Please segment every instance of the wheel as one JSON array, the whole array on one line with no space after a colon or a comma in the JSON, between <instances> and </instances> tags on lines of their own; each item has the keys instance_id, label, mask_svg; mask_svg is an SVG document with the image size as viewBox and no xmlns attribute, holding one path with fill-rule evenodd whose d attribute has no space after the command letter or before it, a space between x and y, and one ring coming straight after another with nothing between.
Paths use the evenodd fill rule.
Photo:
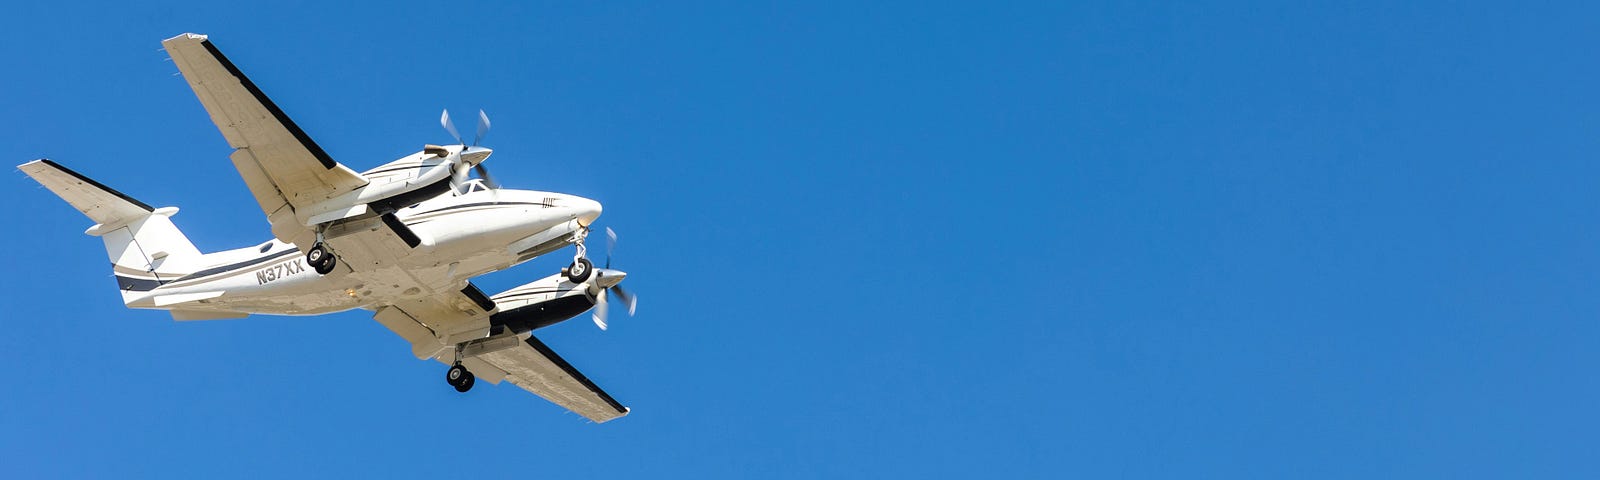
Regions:
<instances>
[{"instance_id":1,"label":"wheel","mask_svg":"<svg viewBox=\"0 0 1600 480\"><path fill-rule=\"evenodd\" d=\"M458 387L463 382L463 378L472 375L461 365L458 364L451 366L447 373L446 380L450 385Z\"/></svg>"},{"instance_id":2,"label":"wheel","mask_svg":"<svg viewBox=\"0 0 1600 480\"><path fill-rule=\"evenodd\" d=\"M323 258L321 265L314 265L313 267L316 272L320 274L325 275L333 271L337 263L336 256L332 255L328 255Z\"/></svg>"},{"instance_id":3,"label":"wheel","mask_svg":"<svg viewBox=\"0 0 1600 480\"><path fill-rule=\"evenodd\" d=\"M319 268L321 264L331 257L331 256L325 247L319 243L310 248L306 254L306 263L314 268Z\"/></svg>"},{"instance_id":4,"label":"wheel","mask_svg":"<svg viewBox=\"0 0 1600 480\"><path fill-rule=\"evenodd\" d=\"M459 392L464 393L470 390L475 383L475 375L467 371L455 388Z\"/></svg>"},{"instance_id":5,"label":"wheel","mask_svg":"<svg viewBox=\"0 0 1600 480\"><path fill-rule=\"evenodd\" d=\"M579 258L567 268L567 276L572 283L581 283L588 279L592 273L593 269L592 263L586 258Z\"/></svg>"}]
</instances>

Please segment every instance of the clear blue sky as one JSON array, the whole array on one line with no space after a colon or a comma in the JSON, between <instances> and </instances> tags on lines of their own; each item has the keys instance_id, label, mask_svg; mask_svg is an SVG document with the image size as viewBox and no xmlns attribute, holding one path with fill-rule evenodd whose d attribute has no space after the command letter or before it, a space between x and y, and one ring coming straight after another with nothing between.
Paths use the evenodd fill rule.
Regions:
<instances>
[{"instance_id":1,"label":"clear blue sky","mask_svg":"<svg viewBox=\"0 0 1600 480\"><path fill-rule=\"evenodd\" d=\"M247 7L228 2L10 4L0 36L0 103L10 166L46 156L157 206L181 206L176 221L203 250L236 249L268 238L267 223L227 160L228 148L158 43L183 31L205 33L336 159L361 170L449 139L436 124L440 108L491 113L492 172L507 186L574 193L604 202L603 222L623 235L617 261L642 299L640 314L602 333L581 317L538 334L635 413L597 426L508 385L457 394L443 382L444 366L420 360L365 312L175 324L164 312L123 309L89 221L15 170L0 191L15 213L0 240L9 274L1 276L0 477L215 476L817 478L861 477L1192 478L1596 478L1600 396L1600 280L1600 104L1600 11L1585 3L1268 2L898 3L515 4L282 2ZM564 262L550 257L478 280L491 293L549 274Z\"/></svg>"}]
</instances>

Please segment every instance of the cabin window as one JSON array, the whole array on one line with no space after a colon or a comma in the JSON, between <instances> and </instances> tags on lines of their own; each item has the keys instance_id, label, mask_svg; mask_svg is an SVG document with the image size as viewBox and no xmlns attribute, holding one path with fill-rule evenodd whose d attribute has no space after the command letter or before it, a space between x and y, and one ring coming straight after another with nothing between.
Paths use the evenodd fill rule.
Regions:
<instances>
[{"instance_id":1,"label":"cabin window","mask_svg":"<svg viewBox=\"0 0 1600 480\"><path fill-rule=\"evenodd\" d=\"M261 253L265 253L271 249L272 244L273 243L269 242L265 244L264 244L259 248L259 252Z\"/></svg>"}]
</instances>

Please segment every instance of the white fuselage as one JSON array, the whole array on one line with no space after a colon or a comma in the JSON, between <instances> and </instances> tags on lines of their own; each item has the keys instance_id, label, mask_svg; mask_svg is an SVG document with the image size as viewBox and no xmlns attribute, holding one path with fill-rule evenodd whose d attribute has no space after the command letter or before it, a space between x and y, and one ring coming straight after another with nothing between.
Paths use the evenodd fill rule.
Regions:
<instances>
[{"instance_id":1,"label":"white fuselage","mask_svg":"<svg viewBox=\"0 0 1600 480\"><path fill-rule=\"evenodd\" d=\"M446 193L394 211L394 217L420 241L414 247L378 216L347 220L326 227L324 241L342 264L328 275L319 275L308 266L300 247L274 240L261 245L205 255L207 267L182 277L163 281L159 286L129 300L129 307L221 312L290 315L313 315L378 305L390 305L444 291L459 291L469 278L516 265L569 244L575 232L592 222L602 211L599 202L561 193L504 189L484 189L476 186L464 194Z\"/></svg>"}]
</instances>

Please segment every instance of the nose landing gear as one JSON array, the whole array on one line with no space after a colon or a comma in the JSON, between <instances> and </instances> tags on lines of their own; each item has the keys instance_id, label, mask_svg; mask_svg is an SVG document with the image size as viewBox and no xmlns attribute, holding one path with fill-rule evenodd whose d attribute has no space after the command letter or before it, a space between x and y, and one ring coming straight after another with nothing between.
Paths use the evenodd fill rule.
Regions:
<instances>
[{"instance_id":1,"label":"nose landing gear","mask_svg":"<svg viewBox=\"0 0 1600 480\"><path fill-rule=\"evenodd\" d=\"M564 269L569 280L573 283L581 283L588 279L593 269L592 263L588 259L579 257L575 259L573 263Z\"/></svg>"},{"instance_id":2,"label":"nose landing gear","mask_svg":"<svg viewBox=\"0 0 1600 480\"><path fill-rule=\"evenodd\" d=\"M561 271L572 283L582 283L590 277L593 271L593 265L586 257L586 253L585 240L588 233L588 227L580 227L574 234L573 242L576 248L576 252L573 263Z\"/></svg>"}]
</instances>

